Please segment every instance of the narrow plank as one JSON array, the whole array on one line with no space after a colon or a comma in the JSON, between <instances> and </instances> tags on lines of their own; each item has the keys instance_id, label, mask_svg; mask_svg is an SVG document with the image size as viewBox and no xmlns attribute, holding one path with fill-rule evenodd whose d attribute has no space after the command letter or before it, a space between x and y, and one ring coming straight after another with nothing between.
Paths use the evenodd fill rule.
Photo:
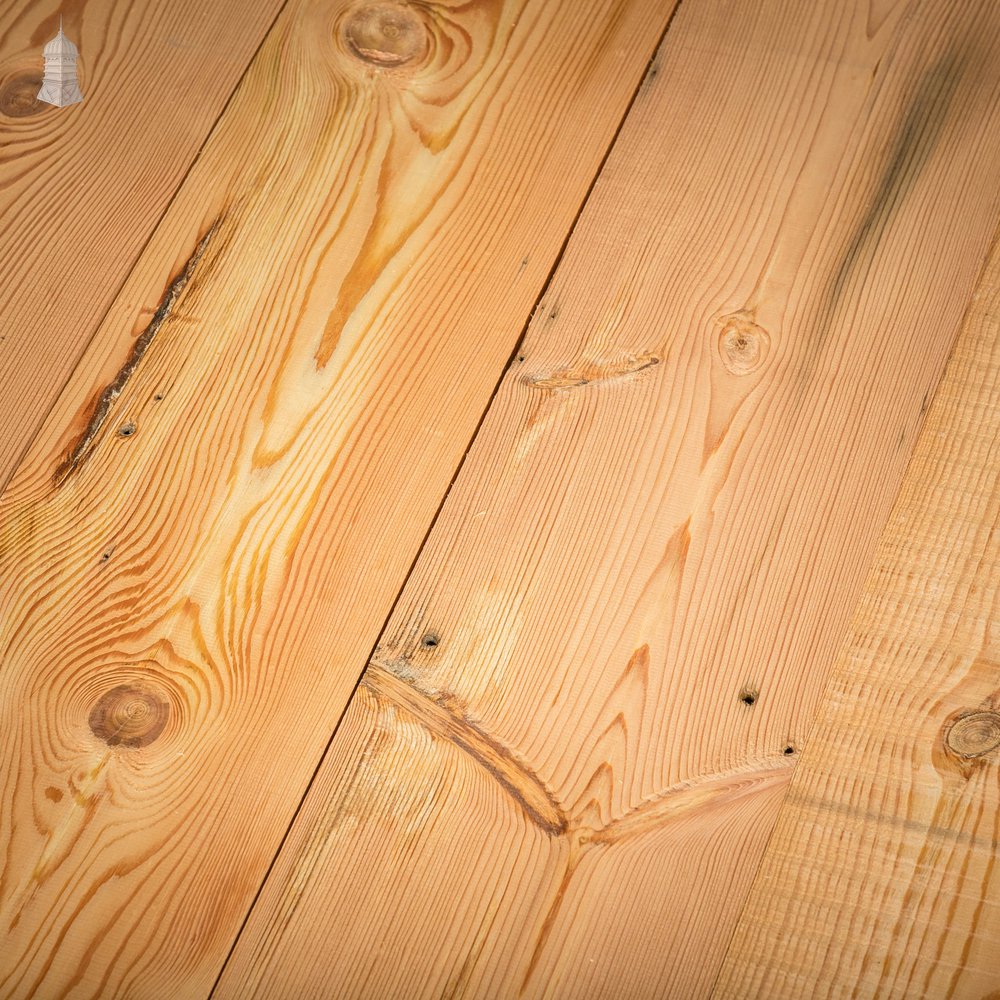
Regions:
<instances>
[{"instance_id":1,"label":"narrow plank","mask_svg":"<svg viewBox=\"0 0 1000 1000\"><path fill-rule=\"evenodd\" d=\"M561 263L398 603L360 688L219 984L217 999L325 995L334 982L340 997L698 997L710 993L846 625L1000 213L1000 12L993 3L838 3L683 3Z\"/></svg>"},{"instance_id":2,"label":"narrow plank","mask_svg":"<svg viewBox=\"0 0 1000 1000\"><path fill-rule=\"evenodd\" d=\"M997 636L1000 585L1000 251L995 247L941 386L933 402L851 628L850 641L838 660L806 753L800 762L716 991L719 997L993 997L1000 989L1000 884L997 871L1000 806L1000 646Z\"/></svg>"},{"instance_id":3,"label":"narrow plank","mask_svg":"<svg viewBox=\"0 0 1000 1000\"><path fill-rule=\"evenodd\" d=\"M148 3L84 0L60 5L17 0L0 9L0 237L0 485L1 489L58 395L279 10L280 0ZM85 102L61 110L38 102L43 44L56 33L60 16L81 54L79 66Z\"/></svg>"},{"instance_id":4,"label":"narrow plank","mask_svg":"<svg viewBox=\"0 0 1000 1000\"><path fill-rule=\"evenodd\" d=\"M207 993L275 853L506 362L665 26L671 7L660 0L519 0L401 4L291 0L4 495L0 510L0 729L5 733L0 781L0 917L6 938L0 961L3 996L198 996Z\"/></svg>"}]
</instances>

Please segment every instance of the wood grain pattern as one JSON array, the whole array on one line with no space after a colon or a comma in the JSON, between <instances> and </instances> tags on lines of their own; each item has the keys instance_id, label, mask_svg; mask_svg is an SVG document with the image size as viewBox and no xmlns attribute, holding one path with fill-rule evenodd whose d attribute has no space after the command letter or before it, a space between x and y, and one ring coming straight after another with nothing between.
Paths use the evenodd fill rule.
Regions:
<instances>
[{"instance_id":1,"label":"wood grain pattern","mask_svg":"<svg viewBox=\"0 0 1000 1000\"><path fill-rule=\"evenodd\" d=\"M399 601L346 719L218 986L217 998L344 995L348 997L702 997L711 991L813 713L997 222L1000 162L1000 11L993 3L683 3L561 263Z\"/></svg>"},{"instance_id":2,"label":"wood grain pattern","mask_svg":"<svg viewBox=\"0 0 1000 1000\"><path fill-rule=\"evenodd\" d=\"M84 0L58 5L17 0L0 8L0 262L0 488L5 484L83 352L278 11L281 0L201 3L185 0L161 4ZM61 110L38 102L43 44L56 33L60 16L81 53L80 70L85 102Z\"/></svg>"},{"instance_id":3,"label":"wood grain pattern","mask_svg":"<svg viewBox=\"0 0 1000 1000\"><path fill-rule=\"evenodd\" d=\"M0 957L2 996L142 997L206 995L364 665L398 590L667 21L671 6L662 2L490 0L404 4L291 0L19 470L0 504L0 728L5 733L0 781L0 918L6 939Z\"/></svg>"},{"instance_id":4,"label":"wood grain pattern","mask_svg":"<svg viewBox=\"0 0 1000 1000\"><path fill-rule=\"evenodd\" d=\"M853 622L849 644L840 657L725 964L717 997L993 997L1000 988L1000 887L997 864L1000 835L1000 642L997 635L1000 590L1000 253L995 247L941 386L933 402Z\"/></svg>"}]
</instances>

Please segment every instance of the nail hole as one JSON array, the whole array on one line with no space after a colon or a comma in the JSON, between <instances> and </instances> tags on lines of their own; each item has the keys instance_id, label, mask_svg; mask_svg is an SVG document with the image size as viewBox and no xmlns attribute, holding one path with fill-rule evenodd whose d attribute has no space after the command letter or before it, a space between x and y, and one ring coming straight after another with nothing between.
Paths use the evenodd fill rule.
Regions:
<instances>
[{"instance_id":1,"label":"nail hole","mask_svg":"<svg viewBox=\"0 0 1000 1000\"><path fill-rule=\"evenodd\" d=\"M783 753L787 756L795 754L795 748L790 744L785 746Z\"/></svg>"},{"instance_id":2,"label":"nail hole","mask_svg":"<svg viewBox=\"0 0 1000 1000\"><path fill-rule=\"evenodd\" d=\"M162 401L164 397L162 393L157 393L153 395L153 400L157 402Z\"/></svg>"},{"instance_id":3,"label":"nail hole","mask_svg":"<svg viewBox=\"0 0 1000 1000\"><path fill-rule=\"evenodd\" d=\"M430 649L437 647L439 643L439 637L432 633L427 633L422 640L422 647Z\"/></svg>"},{"instance_id":4,"label":"nail hole","mask_svg":"<svg viewBox=\"0 0 1000 1000\"><path fill-rule=\"evenodd\" d=\"M740 694L740 699L746 706L753 706L756 702L759 696L758 692L749 688L745 688Z\"/></svg>"},{"instance_id":5,"label":"nail hole","mask_svg":"<svg viewBox=\"0 0 1000 1000\"><path fill-rule=\"evenodd\" d=\"M136 430L136 426L134 422L130 421L120 427L118 431L118 436L125 438L132 436Z\"/></svg>"}]
</instances>

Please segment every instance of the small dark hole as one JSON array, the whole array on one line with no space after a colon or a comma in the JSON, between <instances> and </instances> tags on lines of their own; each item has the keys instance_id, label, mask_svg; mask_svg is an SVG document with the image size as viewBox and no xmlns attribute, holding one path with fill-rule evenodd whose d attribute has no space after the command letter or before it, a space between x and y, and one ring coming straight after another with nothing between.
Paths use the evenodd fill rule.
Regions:
<instances>
[{"instance_id":1,"label":"small dark hole","mask_svg":"<svg viewBox=\"0 0 1000 1000\"><path fill-rule=\"evenodd\" d=\"M130 437L136 432L136 426L134 422L129 421L129 422L121 426L118 431L118 435L121 437Z\"/></svg>"},{"instance_id":2,"label":"small dark hole","mask_svg":"<svg viewBox=\"0 0 1000 1000\"><path fill-rule=\"evenodd\" d=\"M153 400L156 401L162 401L163 397L163 394L159 393L155 394L154 393Z\"/></svg>"},{"instance_id":3,"label":"small dark hole","mask_svg":"<svg viewBox=\"0 0 1000 1000\"><path fill-rule=\"evenodd\" d=\"M428 634L423 637L422 642L423 647L428 649L437 647L439 643L439 637L433 634Z\"/></svg>"},{"instance_id":4,"label":"small dark hole","mask_svg":"<svg viewBox=\"0 0 1000 1000\"><path fill-rule=\"evenodd\" d=\"M517 361L522 364L525 360L525 356L523 354L519 354L518 356L517 354Z\"/></svg>"},{"instance_id":5,"label":"small dark hole","mask_svg":"<svg viewBox=\"0 0 1000 1000\"><path fill-rule=\"evenodd\" d=\"M740 695L740 699L746 706L754 706L758 696L754 691L745 689Z\"/></svg>"},{"instance_id":6,"label":"small dark hole","mask_svg":"<svg viewBox=\"0 0 1000 1000\"><path fill-rule=\"evenodd\" d=\"M795 748L791 745L787 745L783 751L784 755L793 755L795 752Z\"/></svg>"}]
</instances>

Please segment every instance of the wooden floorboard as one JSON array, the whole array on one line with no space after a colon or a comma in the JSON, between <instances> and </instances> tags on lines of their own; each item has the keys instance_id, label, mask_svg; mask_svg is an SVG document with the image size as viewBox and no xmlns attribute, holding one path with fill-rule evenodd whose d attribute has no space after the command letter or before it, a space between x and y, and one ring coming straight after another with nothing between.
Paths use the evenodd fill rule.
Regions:
<instances>
[{"instance_id":1,"label":"wooden floorboard","mask_svg":"<svg viewBox=\"0 0 1000 1000\"><path fill-rule=\"evenodd\" d=\"M1000 11L994 3L731 3L685 0L407 585L215 994L218 1000L252 997L701 997L711 992L938 382L1000 215ZM829 846L827 856L854 868L835 841L854 812L826 814L811 799L790 814L781 844ZM992 820L954 762L936 763L980 841L992 858ZM982 709L996 685L962 659L954 669L979 683L920 720L931 734L958 708ZM762 920L779 971L783 942L802 931L803 956L820 916ZM732 996L772 996L752 978ZM785 995L808 996L823 983L818 974ZM825 751L855 783L849 756ZM985 789L995 773L971 771ZM760 960L747 975L770 976ZM931 766L932 738L919 751ZM989 438L969 458L987 457ZM794 871L781 884L794 895Z\"/></svg>"},{"instance_id":2,"label":"wooden floorboard","mask_svg":"<svg viewBox=\"0 0 1000 1000\"><path fill-rule=\"evenodd\" d=\"M998 997L1000 695L996 627L1000 477L1000 6L990 0L259 0L254 1L72 0L61 10L14 0L0 9L0 875L0 999L601 998ZM80 49L84 104L57 110L35 102L41 51L61 16Z\"/></svg>"},{"instance_id":3,"label":"wooden floorboard","mask_svg":"<svg viewBox=\"0 0 1000 1000\"><path fill-rule=\"evenodd\" d=\"M610 0L394 4L290 0L3 496L0 506L0 729L4 734L0 787L0 927L0 993L5 997L186 997L207 995L379 634L380 629L668 21L671 3Z\"/></svg>"},{"instance_id":4,"label":"wooden floorboard","mask_svg":"<svg viewBox=\"0 0 1000 1000\"><path fill-rule=\"evenodd\" d=\"M932 404L852 626L850 642L838 661L728 957L716 997L994 998L1000 985L1000 875L996 869L1000 839L1000 640L997 633L1000 568L1000 251L994 249L941 387Z\"/></svg>"},{"instance_id":5,"label":"wooden floorboard","mask_svg":"<svg viewBox=\"0 0 1000 1000\"><path fill-rule=\"evenodd\" d=\"M215 0L208 4L187 0L167 4L86 0L62 6L17 0L0 8L0 262L0 488L5 484L86 347L281 6L279 0ZM82 52L79 67L84 103L61 109L36 101L43 63L42 46L57 32L61 14L67 34Z\"/></svg>"}]
</instances>

